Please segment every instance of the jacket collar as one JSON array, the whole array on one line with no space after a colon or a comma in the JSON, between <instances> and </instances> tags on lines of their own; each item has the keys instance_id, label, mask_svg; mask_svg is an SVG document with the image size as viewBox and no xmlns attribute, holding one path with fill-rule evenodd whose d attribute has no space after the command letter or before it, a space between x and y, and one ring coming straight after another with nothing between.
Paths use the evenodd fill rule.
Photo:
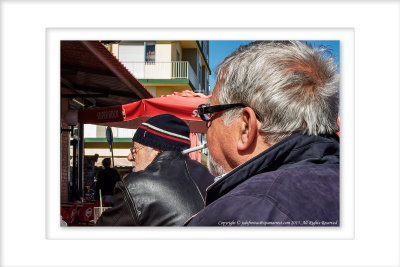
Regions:
<instances>
[{"instance_id":1,"label":"jacket collar","mask_svg":"<svg viewBox=\"0 0 400 267\"><path fill-rule=\"evenodd\" d=\"M178 159L185 158L185 154L184 156L181 151L164 151L160 153L154 158L153 162L161 161L166 160Z\"/></svg>"},{"instance_id":2,"label":"jacket collar","mask_svg":"<svg viewBox=\"0 0 400 267\"><path fill-rule=\"evenodd\" d=\"M311 136L298 133L291 136L279 142L253 158L237 167L229 173L211 185L207 190L206 201L206 205L208 205L223 195L230 191L238 185L253 176L258 174L286 168L295 165L306 165L311 163L328 163L339 164L339 139L336 135L324 136Z\"/></svg>"}]
</instances>

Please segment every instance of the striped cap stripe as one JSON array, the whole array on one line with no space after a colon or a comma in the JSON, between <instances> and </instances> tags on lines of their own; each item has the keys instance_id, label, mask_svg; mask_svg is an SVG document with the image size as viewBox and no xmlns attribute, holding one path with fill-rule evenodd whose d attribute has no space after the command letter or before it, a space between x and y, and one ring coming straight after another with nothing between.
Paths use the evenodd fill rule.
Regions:
<instances>
[{"instance_id":1,"label":"striped cap stripe","mask_svg":"<svg viewBox=\"0 0 400 267\"><path fill-rule=\"evenodd\" d=\"M164 130L147 123L143 123L141 124L147 126L147 127L159 132L161 132L168 135L177 137L178 138L183 139L189 141L190 141L190 138L184 136L171 132Z\"/></svg>"},{"instance_id":2,"label":"striped cap stripe","mask_svg":"<svg viewBox=\"0 0 400 267\"><path fill-rule=\"evenodd\" d=\"M177 138L163 134L159 132L153 130L145 126L142 125L138 127L141 128L145 130L149 131L149 132L162 137L172 140L185 143L190 145L191 143L192 142L188 141Z\"/></svg>"}]
</instances>

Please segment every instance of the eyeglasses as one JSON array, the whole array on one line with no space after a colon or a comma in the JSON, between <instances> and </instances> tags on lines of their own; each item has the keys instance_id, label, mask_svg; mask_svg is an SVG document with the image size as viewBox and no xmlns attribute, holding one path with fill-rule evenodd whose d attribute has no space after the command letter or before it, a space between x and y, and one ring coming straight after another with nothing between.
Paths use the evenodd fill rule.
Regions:
<instances>
[{"instance_id":1,"label":"eyeglasses","mask_svg":"<svg viewBox=\"0 0 400 267\"><path fill-rule=\"evenodd\" d=\"M238 103L234 104L218 105L210 106L210 104L203 104L198 106L198 111L199 115L202 120L207 122L207 127L209 127L209 123L212 119L212 114L216 112L219 112L227 110L232 108L239 107L248 107L248 105L241 103ZM257 118L257 119L261 121L261 116L253 109Z\"/></svg>"},{"instance_id":2,"label":"eyeglasses","mask_svg":"<svg viewBox=\"0 0 400 267\"><path fill-rule=\"evenodd\" d=\"M145 146L137 147L134 146L130 148L130 151L132 155L136 153L138 153L136 152Z\"/></svg>"}]
</instances>

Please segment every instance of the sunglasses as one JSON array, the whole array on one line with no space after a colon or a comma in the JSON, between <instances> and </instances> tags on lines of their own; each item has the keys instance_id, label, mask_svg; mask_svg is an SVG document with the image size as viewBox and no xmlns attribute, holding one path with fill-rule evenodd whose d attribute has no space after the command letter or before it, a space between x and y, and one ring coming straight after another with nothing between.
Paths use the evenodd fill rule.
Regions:
<instances>
[{"instance_id":1,"label":"sunglasses","mask_svg":"<svg viewBox=\"0 0 400 267\"><path fill-rule=\"evenodd\" d=\"M211 121L212 117L212 113L219 112L238 107L248 107L248 105L241 103L238 103L234 104L218 105L210 106L210 104L203 104L198 106L198 111L199 115L202 120L207 122ZM261 116L253 109L258 120L261 121Z\"/></svg>"}]
</instances>

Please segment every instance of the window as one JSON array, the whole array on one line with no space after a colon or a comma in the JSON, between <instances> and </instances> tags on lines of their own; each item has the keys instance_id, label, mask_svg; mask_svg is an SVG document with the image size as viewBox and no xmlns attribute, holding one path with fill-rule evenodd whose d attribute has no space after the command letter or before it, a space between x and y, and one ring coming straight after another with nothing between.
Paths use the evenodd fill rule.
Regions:
<instances>
[{"instance_id":1,"label":"window","mask_svg":"<svg viewBox=\"0 0 400 267\"><path fill-rule=\"evenodd\" d=\"M155 61L155 42L145 42L145 62L154 63Z\"/></svg>"}]
</instances>

